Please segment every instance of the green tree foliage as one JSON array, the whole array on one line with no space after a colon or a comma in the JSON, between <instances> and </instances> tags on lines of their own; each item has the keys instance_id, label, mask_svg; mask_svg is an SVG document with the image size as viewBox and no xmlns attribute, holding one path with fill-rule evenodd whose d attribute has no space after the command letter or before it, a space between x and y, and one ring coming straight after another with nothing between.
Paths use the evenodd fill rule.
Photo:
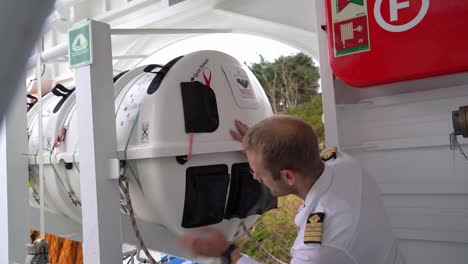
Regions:
<instances>
[{"instance_id":1,"label":"green tree foliage","mask_svg":"<svg viewBox=\"0 0 468 264\"><path fill-rule=\"evenodd\" d=\"M284 262L289 263L291 259L290 250L293 244L299 230L294 221L296 211L302 203L300 199L293 195L289 195L284 197L279 198L278 204L278 208L267 212L259 218L254 226L250 231L257 241L269 252L274 256ZM268 257L266 253L258 248L245 233L238 236L235 242L243 253L246 254L263 263L277 263L269 257Z\"/></svg>"},{"instance_id":2,"label":"green tree foliage","mask_svg":"<svg viewBox=\"0 0 468 264\"><path fill-rule=\"evenodd\" d=\"M271 103L274 113L278 113L292 108L303 103L309 102L317 92L319 86L318 82L319 78L319 72L313 60L308 56L303 53L299 53L291 56L281 56L273 62L267 61L260 55L260 62L254 63L249 67L255 75L263 87Z\"/></svg>"},{"instance_id":3,"label":"green tree foliage","mask_svg":"<svg viewBox=\"0 0 468 264\"><path fill-rule=\"evenodd\" d=\"M313 127L316 134L319 139L319 142L324 142L324 128L322 120L323 109L322 106L322 96L316 95L308 102L299 105L293 108L288 109L281 114L291 115L299 117Z\"/></svg>"}]
</instances>

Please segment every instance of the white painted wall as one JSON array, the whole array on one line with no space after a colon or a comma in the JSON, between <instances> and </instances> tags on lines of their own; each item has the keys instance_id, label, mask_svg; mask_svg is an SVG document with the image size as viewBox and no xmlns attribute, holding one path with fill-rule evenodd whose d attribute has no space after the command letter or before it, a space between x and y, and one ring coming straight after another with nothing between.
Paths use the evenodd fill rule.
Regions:
<instances>
[{"instance_id":1,"label":"white painted wall","mask_svg":"<svg viewBox=\"0 0 468 264\"><path fill-rule=\"evenodd\" d=\"M385 96L367 98L354 104L337 105L337 116L339 131L339 140L341 148L357 158L381 186L391 222L397 235L402 239L408 263L422 264L451 263L468 263L468 162L456 151L449 150L449 136L452 131L451 111L456 110L459 106L468 104L468 82L463 85ZM406 86L398 83L391 86L371 88L379 91ZM468 141L461 139L464 148L468 149ZM355 90L358 94L368 92L363 90ZM343 91L337 96L346 96ZM350 90L355 88L343 87Z\"/></svg>"}]
</instances>

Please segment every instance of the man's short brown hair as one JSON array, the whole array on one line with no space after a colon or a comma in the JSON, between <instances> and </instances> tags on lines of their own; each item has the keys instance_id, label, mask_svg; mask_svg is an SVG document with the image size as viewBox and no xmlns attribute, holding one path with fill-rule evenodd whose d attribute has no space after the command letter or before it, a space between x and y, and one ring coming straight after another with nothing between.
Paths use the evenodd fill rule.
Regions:
<instances>
[{"instance_id":1,"label":"man's short brown hair","mask_svg":"<svg viewBox=\"0 0 468 264\"><path fill-rule=\"evenodd\" d=\"M290 169L305 175L315 175L315 171L321 167L322 162L320 156L317 137L312 127L300 119L295 117L290 116L276 115L260 122L254 126L248 131L243 140L243 144L246 151L252 151L261 155L265 167L272 173L273 179L278 180L280 177L280 171L284 169Z\"/></svg>"}]
</instances>

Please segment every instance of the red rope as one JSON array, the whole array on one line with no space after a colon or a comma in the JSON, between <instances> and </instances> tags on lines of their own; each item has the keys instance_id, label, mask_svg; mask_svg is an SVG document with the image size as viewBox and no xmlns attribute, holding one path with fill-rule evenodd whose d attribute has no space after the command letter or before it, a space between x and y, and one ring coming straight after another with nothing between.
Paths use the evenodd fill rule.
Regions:
<instances>
[{"instance_id":1,"label":"red rope","mask_svg":"<svg viewBox=\"0 0 468 264\"><path fill-rule=\"evenodd\" d=\"M189 133L189 145L187 157L183 158L188 161L189 160L190 160L192 155L193 141L193 133Z\"/></svg>"},{"instance_id":2,"label":"red rope","mask_svg":"<svg viewBox=\"0 0 468 264\"><path fill-rule=\"evenodd\" d=\"M152 264L159 264L162 262L157 262L152 256L146 246L143 240L140 232L137 225L135 216L131 200L129 193L129 184L127 180L123 174L119 178L119 184L120 188L124 194L126 202L127 202L127 209L129 213L129 216L131 220L132 227L134 231L140 247L148 258Z\"/></svg>"},{"instance_id":3,"label":"red rope","mask_svg":"<svg viewBox=\"0 0 468 264\"><path fill-rule=\"evenodd\" d=\"M59 131L56 137L53 147L53 149L57 148L61 143L65 142L65 141L67 130L66 128L62 127Z\"/></svg>"},{"instance_id":4,"label":"red rope","mask_svg":"<svg viewBox=\"0 0 468 264\"><path fill-rule=\"evenodd\" d=\"M205 81L206 86L209 88L211 88L211 83L212 75L211 71L207 68L206 68L204 69L203 70L203 77ZM209 75L208 77L205 73L205 71L206 69L209 74Z\"/></svg>"}]
</instances>

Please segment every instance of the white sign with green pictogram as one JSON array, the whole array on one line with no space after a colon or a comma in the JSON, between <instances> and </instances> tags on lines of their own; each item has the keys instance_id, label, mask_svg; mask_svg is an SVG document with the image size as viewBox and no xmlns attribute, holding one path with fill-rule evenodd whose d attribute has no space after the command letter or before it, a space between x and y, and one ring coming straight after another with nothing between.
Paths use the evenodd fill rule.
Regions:
<instances>
[{"instance_id":1,"label":"white sign with green pictogram","mask_svg":"<svg viewBox=\"0 0 468 264\"><path fill-rule=\"evenodd\" d=\"M69 39L68 43L69 49L69 58L70 68L74 69L88 65L93 63L92 41L91 28L91 24L89 23L83 24L78 27L70 29L68 33Z\"/></svg>"}]
</instances>

